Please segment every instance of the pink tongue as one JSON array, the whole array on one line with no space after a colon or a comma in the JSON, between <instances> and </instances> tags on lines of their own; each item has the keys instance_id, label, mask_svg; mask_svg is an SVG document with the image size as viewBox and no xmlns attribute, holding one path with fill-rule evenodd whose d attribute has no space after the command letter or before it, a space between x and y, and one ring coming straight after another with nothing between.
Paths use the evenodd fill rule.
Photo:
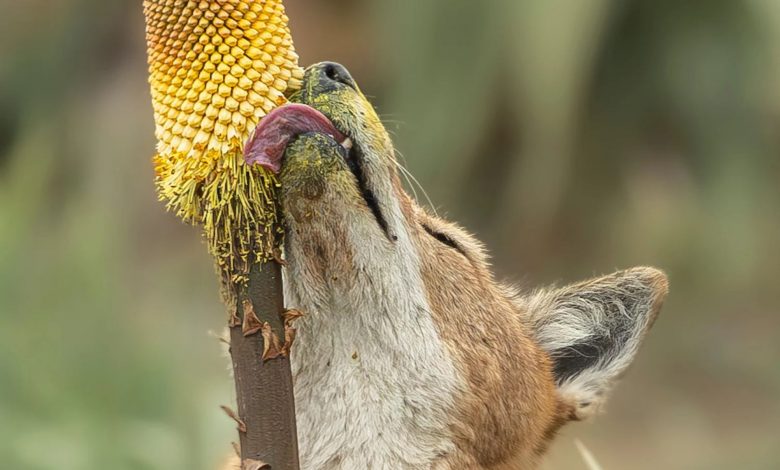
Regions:
<instances>
[{"instance_id":1,"label":"pink tongue","mask_svg":"<svg viewBox=\"0 0 780 470\"><path fill-rule=\"evenodd\" d=\"M244 151L245 161L249 164L258 164L277 174L280 170L282 157L290 140L301 134L311 132L323 133L332 136L339 144L347 138L336 129L330 120L320 112L309 106L301 104L288 104L275 109L263 118L246 144Z\"/></svg>"}]
</instances>

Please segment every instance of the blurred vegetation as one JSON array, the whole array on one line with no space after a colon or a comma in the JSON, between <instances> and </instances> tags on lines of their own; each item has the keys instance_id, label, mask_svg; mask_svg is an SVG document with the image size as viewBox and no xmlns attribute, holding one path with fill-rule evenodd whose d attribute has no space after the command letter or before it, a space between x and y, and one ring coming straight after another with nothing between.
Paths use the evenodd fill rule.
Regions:
<instances>
[{"instance_id":1,"label":"blurred vegetation","mask_svg":"<svg viewBox=\"0 0 780 470\"><path fill-rule=\"evenodd\" d=\"M524 284L567 281L636 264L655 264L670 272L672 296L634 368L615 393L609 413L591 423L569 426L556 443L546 468L585 468L572 442L580 437L607 469L759 469L775 467L780 458L776 435L780 424L780 323L777 282L780 277L780 4L771 0L689 2L630 0L491 2L432 0L424 2L286 0L303 63L332 59L345 63L378 106L406 162L441 213L459 221L488 243L499 273ZM152 184L153 122L148 94L140 1L83 0L0 0L0 237L0 462L8 469L208 469L228 450L233 430L217 406L230 401L233 387L218 343L207 334L225 324L211 264L195 230L181 224L156 201Z\"/></svg>"}]
</instances>

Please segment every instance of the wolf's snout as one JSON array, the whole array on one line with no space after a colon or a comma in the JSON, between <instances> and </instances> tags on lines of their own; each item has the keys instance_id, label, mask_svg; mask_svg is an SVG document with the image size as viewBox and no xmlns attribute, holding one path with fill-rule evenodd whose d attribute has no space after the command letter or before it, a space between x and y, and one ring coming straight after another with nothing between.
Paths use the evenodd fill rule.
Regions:
<instances>
[{"instance_id":1,"label":"wolf's snout","mask_svg":"<svg viewBox=\"0 0 780 470\"><path fill-rule=\"evenodd\" d=\"M307 88L316 93L326 93L337 89L346 85L351 88L358 89L355 81L347 69L343 65L333 62L322 62L311 66L307 69L305 81Z\"/></svg>"}]
</instances>

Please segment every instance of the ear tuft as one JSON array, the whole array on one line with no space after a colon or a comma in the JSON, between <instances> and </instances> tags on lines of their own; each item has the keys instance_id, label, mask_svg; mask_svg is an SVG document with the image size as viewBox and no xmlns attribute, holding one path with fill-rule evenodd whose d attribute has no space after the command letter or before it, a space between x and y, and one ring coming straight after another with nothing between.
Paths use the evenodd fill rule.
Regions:
<instances>
[{"instance_id":1,"label":"ear tuft","mask_svg":"<svg viewBox=\"0 0 780 470\"><path fill-rule=\"evenodd\" d=\"M536 339L553 360L553 369L561 398L574 406L576 419L583 419L597 412L617 380L633 360L644 337L656 318L668 291L668 282L665 273L653 268L638 267L558 289L538 291L528 299L527 310Z\"/></svg>"}]
</instances>

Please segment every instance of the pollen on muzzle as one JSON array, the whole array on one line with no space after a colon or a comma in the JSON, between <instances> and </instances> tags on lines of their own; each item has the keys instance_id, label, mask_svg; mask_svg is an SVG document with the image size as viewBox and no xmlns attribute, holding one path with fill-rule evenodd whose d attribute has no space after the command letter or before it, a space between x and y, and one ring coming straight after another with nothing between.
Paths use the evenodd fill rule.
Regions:
<instances>
[{"instance_id":1,"label":"pollen on muzzle","mask_svg":"<svg viewBox=\"0 0 780 470\"><path fill-rule=\"evenodd\" d=\"M262 117L287 102L285 95L301 87L303 70L299 67L283 5L280 0L144 0L150 83L156 128L157 154L154 158L157 189L162 200L183 219L204 225L210 250L224 269L233 272L244 269L250 252L262 258L268 255L276 221L273 211L257 210L273 202L273 191L278 184L274 175L262 168L245 165L242 156L244 144Z\"/></svg>"}]
</instances>

